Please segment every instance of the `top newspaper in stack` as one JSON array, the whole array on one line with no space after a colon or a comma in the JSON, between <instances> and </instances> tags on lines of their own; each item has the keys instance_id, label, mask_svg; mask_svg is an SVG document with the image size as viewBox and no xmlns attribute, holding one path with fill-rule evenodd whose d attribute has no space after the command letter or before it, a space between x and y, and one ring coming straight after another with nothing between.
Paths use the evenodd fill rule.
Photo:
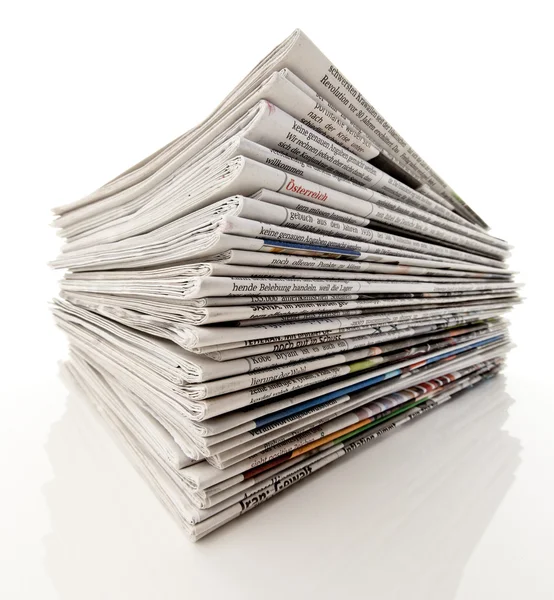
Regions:
<instances>
[{"instance_id":1,"label":"top newspaper in stack","mask_svg":"<svg viewBox=\"0 0 554 600\"><path fill-rule=\"evenodd\" d=\"M250 108L261 98L267 99L351 153L381 169L438 204L454 211L473 223L486 227L483 221L429 166L337 68L308 38L303 32L297 30L270 53L235 89L204 122L79 202L57 209L60 215L80 206L85 206L100 199L110 197L143 181L163 165L168 163L186 149L189 156L222 132L228 124ZM311 162L315 154L307 144L306 150L290 148L296 156Z\"/></svg>"}]
</instances>

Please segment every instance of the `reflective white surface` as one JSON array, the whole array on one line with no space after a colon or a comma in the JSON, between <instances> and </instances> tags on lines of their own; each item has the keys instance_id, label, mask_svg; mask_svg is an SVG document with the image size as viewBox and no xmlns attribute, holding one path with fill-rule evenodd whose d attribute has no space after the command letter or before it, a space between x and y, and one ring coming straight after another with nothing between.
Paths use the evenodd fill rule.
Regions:
<instances>
[{"instance_id":1,"label":"reflective white surface","mask_svg":"<svg viewBox=\"0 0 554 600\"><path fill-rule=\"evenodd\" d=\"M229 6L220 10L210 31L189 25L215 15L213 6L113 4L95 4L96 12L56 2L12 9L7 27L9 93L2 98L4 187L3 270L0 299L2 317L2 368L0 437L0 599L126 600L193 598L266 599L355 596L405 600L551 599L554 595L551 566L554 555L554 396L551 383L551 294L552 193L545 184L552 172L550 150L538 158L529 150L552 134L548 18L528 2L525 14L504 4L464 4L464 12L447 12L444 3L350 4L352 31L337 28L338 23L294 2L294 16L275 13L265 29L233 16ZM44 264L58 252L54 231L47 226L51 206L78 198L198 122L264 54L297 24L319 43L434 167L516 248L511 263L525 283L526 303L511 316L515 343L505 374L371 446L338 462L196 544L191 544L127 461L90 406L65 390L57 376L57 363L65 354L65 340L53 326L45 303L56 291L56 276ZM387 48L387 55L352 57L351 50L365 41L374 49ZM236 40L224 60L212 47L219 39ZM209 106L186 86L186 76L202 84ZM496 137L502 150L497 156L487 151L486 135ZM508 125L530 113L532 122L514 133ZM188 57L201 58L206 72ZM200 57L197 47L212 48ZM379 16L388 26L374 25ZM391 42L393 29L401 41Z\"/></svg>"}]
</instances>

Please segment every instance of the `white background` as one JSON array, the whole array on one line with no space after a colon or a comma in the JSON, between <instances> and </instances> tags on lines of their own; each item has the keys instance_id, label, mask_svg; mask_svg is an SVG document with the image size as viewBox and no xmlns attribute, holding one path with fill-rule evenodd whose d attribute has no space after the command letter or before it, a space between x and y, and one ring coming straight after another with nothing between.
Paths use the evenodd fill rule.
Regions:
<instances>
[{"instance_id":1,"label":"white background","mask_svg":"<svg viewBox=\"0 0 554 600\"><path fill-rule=\"evenodd\" d=\"M2 267L1 279L2 359L0 438L0 598L79 600L209 598L332 598L356 592L359 597L436 599L552 598L554 470L552 359L550 346L552 219L552 23L548 2L317 2L175 2L13 2L0 8L1 81ZM52 325L46 303L56 292L56 277L45 264L57 254L58 240L49 224L51 207L81 197L203 119L257 61L299 25L418 151L494 227L491 231L516 245L511 263L525 283L526 303L513 314L514 350L504 377L302 484L198 544L190 544L107 435L86 404L66 393L57 377L57 363L65 354L65 341Z\"/></svg>"}]
</instances>

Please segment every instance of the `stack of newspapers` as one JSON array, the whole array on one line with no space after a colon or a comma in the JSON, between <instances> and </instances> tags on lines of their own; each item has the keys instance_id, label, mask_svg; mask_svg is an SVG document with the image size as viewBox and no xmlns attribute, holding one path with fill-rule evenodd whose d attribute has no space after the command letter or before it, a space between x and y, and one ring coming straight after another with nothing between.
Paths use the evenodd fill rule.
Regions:
<instances>
[{"instance_id":1,"label":"stack of newspapers","mask_svg":"<svg viewBox=\"0 0 554 600\"><path fill-rule=\"evenodd\" d=\"M205 121L80 201L56 209L55 223L66 242L54 266L66 270L52 312L70 340L70 356L63 373L82 390L119 435L138 469L193 539L200 538L349 453L453 399L461 391L498 373L510 344L503 315L518 301L518 287L505 263L510 245L487 232L488 228L309 39L298 29L258 64Z\"/></svg>"}]
</instances>

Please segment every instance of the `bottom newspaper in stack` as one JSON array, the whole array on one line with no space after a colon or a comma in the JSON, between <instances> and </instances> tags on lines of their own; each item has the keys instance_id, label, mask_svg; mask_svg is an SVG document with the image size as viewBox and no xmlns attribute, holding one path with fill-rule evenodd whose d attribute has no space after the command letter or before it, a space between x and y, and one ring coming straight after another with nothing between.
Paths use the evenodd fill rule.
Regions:
<instances>
[{"instance_id":1,"label":"bottom newspaper in stack","mask_svg":"<svg viewBox=\"0 0 554 600\"><path fill-rule=\"evenodd\" d=\"M215 260L160 269L71 273L62 282L62 298L54 302L55 319L70 338L71 359L64 366L65 375L84 391L128 446L135 464L193 540L197 540L329 464L447 402L459 392L498 373L510 344L503 315L519 299L512 279L426 283L424 278L395 281L391 275L375 276L376 280L217 277L229 266ZM172 290L195 289L191 300L172 298ZM230 288L236 296L222 295ZM289 256L285 260L306 258Z\"/></svg>"}]
</instances>

